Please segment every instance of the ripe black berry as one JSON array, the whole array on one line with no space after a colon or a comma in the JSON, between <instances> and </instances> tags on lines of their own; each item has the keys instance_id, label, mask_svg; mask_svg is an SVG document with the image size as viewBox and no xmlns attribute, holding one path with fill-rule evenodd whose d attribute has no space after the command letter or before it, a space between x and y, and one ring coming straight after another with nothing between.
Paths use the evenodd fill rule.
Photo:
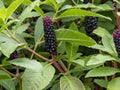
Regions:
<instances>
[{"instance_id":1,"label":"ripe black berry","mask_svg":"<svg viewBox=\"0 0 120 90\"><path fill-rule=\"evenodd\" d=\"M97 17L90 16L86 16L84 22L85 20L85 26L86 34L90 36L91 36L91 35L94 29L95 30L97 27Z\"/></svg>"},{"instance_id":2,"label":"ripe black berry","mask_svg":"<svg viewBox=\"0 0 120 90\"><path fill-rule=\"evenodd\" d=\"M10 59L12 60L18 58L18 54L16 50L10 55Z\"/></svg>"},{"instance_id":3,"label":"ripe black berry","mask_svg":"<svg viewBox=\"0 0 120 90\"><path fill-rule=\"evenodd\" d=\"M54 31L55 29L53 25L53 23L51 19L49 18L51 17L46 16L44 19L44 34L45 42L45 46L48 52L50 52L52 54L56 54L56 36Z\"/></svg>"},{"instance_id":4,"label":"ripe black berry","mask_svg":"<svg viewBox=\"0 0 120 90\"><path fill-rule=\"evenodd\" d=\"M83 4L84 2L84 4L91 3L92 3L92 0L84 0Z\"/></svg>"},{"instance_id":5,"label":"ripe black berry","mask_svg":"<svg viewBox=\"0 0 120 90\"><path fill-rule=\"evenodd\" d=\"M116 50L118 54L119 59L120 57L120 30L118 29L113 32L113 37L116 49Z\"/></svg>"}]
</instances>

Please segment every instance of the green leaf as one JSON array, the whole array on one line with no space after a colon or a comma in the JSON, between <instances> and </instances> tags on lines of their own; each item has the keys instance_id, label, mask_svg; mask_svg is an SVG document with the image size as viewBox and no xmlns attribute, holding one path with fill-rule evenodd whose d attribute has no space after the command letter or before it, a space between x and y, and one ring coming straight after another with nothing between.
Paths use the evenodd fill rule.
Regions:
<instances>
[{"instance_id":1,"label":"green leaf","mask_svg":"<svg viewBox=\"0 0 120 90\"><path fill-rule=\"evenodd\" d=\"M13 1L7 9L7 13L6 18L7 20L17 8L21 5L24 0L16 0L14 1Z\"/></svg>"},{"instance_id":2,"label":"green leaf","mask_svg":"<svg viewBox=\"0 0 120 90\"><path fill-rule=\"evenodd\" d=\"M42 70L42 65L40 63L35 60L31 60L27 58L19 58L15 59L11 61L8 62L17 66L23 67L29 69L36 71L38 71L38 72Z\"/></svg>"},{"instance_id":3,"label":"green leaf","mask_svg":"<svg viewBox=\"0 0 120 90\"><path fill-rule=\"evenodd\" d=\"M110 6L106 4L102 4L93 9L91 10L94 12L107 11L112 10L114 9Z\"/></svg>"},{"instance_id":4,"label":"green leaf","mask_svg":"<svg viewBox=\"0 0 120 90\"><path fill-rule=\"evenodd\" d=\"M5 29L15 22L19 21L17 20L10 20L10 21L3 25L2 26L0 29L0 32L3 32L1 31Z\"/></svg>"},{"instance_id":5,"label":"green leaf","mask_svg":"<svg viewBox=\"0 0 120 90\"><path fill-rule=\"evenodd\" d=\"M63 76L62 78L61 76L60 83L60 90L85 90L85 88L83 84L78 78L70 76Z\"/></svg>"},{"instance_id":6,"label":"green leaf","mask_svg":"<svg viewBox=\"0 0 120 90\"><path fill-rule=\"evenodd\" d=\"M96 54L98 55L93 55L88 61L86 64L88 66L92 65L96 65L104 63L107 61L112 61L117 59L109 55Z\"/></svg>"},{"instance_id":7,"label":"green leaf","mask_svg":"<svg viewBox=\"0 0 120 90\"><path fill-rule=\"evenodd\" d=\"M39 6L39 0L37 0L33 2L26 8L25 9L19 17L18 17L20 20L17 24L15 29L17 29L25 19L31 16L31 12L34 8L35 6ZM33 16L32 15L32 17L33 17Z\"/></svg>"},{"instance_id":8,"label":"green leaf","mask_svg":"<svg viewBox=\"0 0 120 90\"><path fill-rule=\"evenodd\" d=\"M62 30L56 30L56 34L58 42L59 41L63 41L75 44L85 46L91 46L96 44L96 43L93 39L82 33L77 31L64 29L60 29Z\"/></svg>"},{"instance_id":9,"label":"green leaf","mask_svg":"<svg viewBox=\"0 0 120 90\"><path fill-rule=\"evenodd\" d=\"M35 42L38 42L43 34L43 20L41 16L37 21L35 26L35 30L34 35Z\"/></svg>"},{"instance_id":10,"label":"green leaf","mask_svg":"<svg viewBox=\"0 0 120 90\"><path fill-rule=\"evenodd\" d=\"M7 10L4 6L0 8L0 25L3 24L4 24L7 12Z\"/></svg>"},{"instance_id":11,"label":"green leaf","mask_svg":"<svg viewBox=\"0 0 120 90\"><path fill-rule=\"evenodd\" d=\"M49 90L60 90L60 83L58 82L56 83L53 85L52 84L52 88Z\"/></svg>"},{"instance_id":12,"label":"green leaf","mask_svg":"<svg viewBox=\"0 0 120 90\"><path fill-rule=\"evenodd\" d=\"M116 73L120 72L119 69L116 69L112 67L98 67L100 68L96 68L92 70L91 70L87 73L85 77L87 78L88 77L101 77L114 75Z\"/></svg>"},{"instance_id":13,"label":"green leaf","mask_svg":"<svg viewBox=\"0 0 120 90\"><path fill-rule=\"evenodd\" d=\"M107 86L108 82L106 80L100 79L95 79L94 82L100 86L106 88L107 88Z\"/></svg>"},{"instance_id":14,"label":"green leaf","mask_svg":"<svg viewBox=\"0 0 120 90\"><path fill-rule=\"evenodd\" d=\"M7 73L1 70L0 71L0 85L2 86L7 90L17 90L15 88L15 84L12 80L11 76Z\"/></svg>"},{"instance_id":15,"label":"green leaf","mask_svg":"<svg viewBox=\"0 0 120 90\"><path fill-rule=\"evenodd\" d=\"M73 17L84 16L93 16L103 18L110 20L112 20L108 17L106 17L102 15L91 12L85 10L77 9L69 9L64 12L59 16L57 18L69 17Z\"/></svg>"},{"instance_id":16,"label":"green leaf","mask_svg":"<svg viewBox=\"0 0 120 90\"><path fill-rule=\"evenodd\" d=\"M45 16L43 11L39 6L35 6L34 8L39 14L40 15L43 17Z\"/></svg>"},{"instance_id":17,"label":"green leaf","mask_svg":"<svg viewBox=\"0 0 120 90\"><path fill-rule=\"evenodd\" d=\"M0 35L0 49L5 56L9 58L10 54L14 51L15 51L15 50L19 45L17 42L10 38L2 35Z\"/></svg>"},{"instance_id":18,"label":"green leaf","mask_svg":"<svg viewBox=\"0 0 120 90\"><path fill-rule=\"evenodd\" d=\"M102 37L102 42L104 47L108 50L110 51L108 52L115 56L117 56L117 54L114 43L112 36L108 34L106 34L106 35Z\"/></svg>"},{"instance_id":19,"label":"green leaf","mask_svg":"<svg viewBox=\"0 0 120 90\"><path fill-rule=\"evenodd\" d=\"M79 46L77 45L72 44L74 43L71 44L67 43L66 46L66 50L67 56L70 61L73 61L76 57Z\"/></svg>"},{"instance_id":20,"label":"green leaf","mask_svg":"<svg viewBox=\"0 0 120 90\"><path fill-rule=\"evenodd\" d=\"M53 67L49 64L45 64L47 65L44 65L41 72L35 72L34 70L30 70L26 69L22 77L22 90L42 90L49 84L53 77L55 73L55 71L54 67Z\"/></svg>"},{"instance_id":21,"label":"green leaf","mask_svg":"<svg viewBox=\"0 0 120 90\"><path fill-rule=\"evenodd\" d=\"M3 7L4 7L3 1L0 0L0 8Z\"/></svg>"},{"instance_id":22,"label":"green leaf","mask_svg":"<svg viewBox=\"0 0 120 90\"><path fill-rule=\"evenodd\" d=\"M19 27L16 31L16 33L21 34L26 30L27 30L27 29L30 24L28 23L26 24L24 24Z\"/></svg>"},{"instance_id":23,"label":"green leaf","mask_svg":"<svg viewBox=\"0 0 120 90\"><path fill-rule=\"evenodd\" d=\"M0 80L9 79L11 79L11 76L7 73L1 70L0 71Z\"/></svg>"},{"instance_id":24,"label":"green leaf","mask_svg":"<svg viewBox=\"0 0 120 90\"><path fill-rule=\"evenodd\" d=\"M99 27L92 32L96 34L101 37L102 37L107 34L109 34L109 32L105 29L101 27Z\"/></svg>"},{"instance_id":25,"label":"green leaf","mask_svg":"<svg viewBox=\"0 0 120 90\"><path fill-rule=\"evenodd\" d=\"M16 90L15 87L15 83L11 80L0 80L0 85L4 87L5 89L6 90Z\"/></svg>"},{"instance_id":26,"label":"green leaf","mask_svg":"<svg viewBox=\"0 0 120 90\"><path fill-rule=\"evenodd\" d=\"M74 21L70 26L69 29L78 31L78 28L76 24L75 23Z\"/></svg>"},{"instance_id":27,"label":"green leaf","mask_svg":"<svg viewBox=\"0 0 120 90\"><path fill-rule=\"evenodd\" d=\"M108 83L107 88L107 90L119 90L120 88L119 89L120 83L120 77L118 77L113 79Z\"/></svg>"}]
</instances>

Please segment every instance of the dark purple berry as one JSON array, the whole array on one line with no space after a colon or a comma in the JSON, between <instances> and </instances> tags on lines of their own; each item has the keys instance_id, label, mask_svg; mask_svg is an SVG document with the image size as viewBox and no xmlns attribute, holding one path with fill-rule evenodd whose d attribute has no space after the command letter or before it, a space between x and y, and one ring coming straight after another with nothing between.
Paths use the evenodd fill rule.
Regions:
<instances>
[{"instance_id":1,"label":"dark purple berry","mask_svg":"<svg viewBox=\"0 0 120 90\"><path fill-rule=\"evenodd\" d=\"M92 3L92 0L84 0L83 4L84 2L84 4L91 3Z\"/></svg>"},{"instance_id":2,"label":"dark purple berry","mask_svg":"<svg viewBox=\"0 0 120 90\"><path fill-rule=\"evenodd\" d=\"M118 29L116 30L114 30L113 35L114 42L115 44L116 50L118 54L119 59L120 57L120 30Z\"/></svg>"},{"instance_id":3,"label":"dark purple berry","mask_svg":"<svg viewBox=\"0 0 120 90\"><path fill-rule=\"evenodd\" d=\"M97 17L90 16L86 16L84 22L85 20L85 26L86 34L90 36L92 34L93 30L95 30L97 27Z\"/></svg>"},{"instance_id":4,"label":"dark purple berry","mask_svg":"<svg viewBox=\"0 0 120 90\"><path fill-rule=\"evenodd\" d=\"M44 34L45 42L45 46L48 52L50 52L52 54L56 54L56 36L54 31L55 29L52 21L50 17L46 16L44 19Z\"/></svg>"},{"instance_id":5,"label":"dark purple berry","mask_svg":"<svg viewBox=\"0 0 120 90\"><path fill-rule=\"evenodd\" d=\"M10 59L12 60L18 58L18 54L16 50L10 55Z\"/></svg>"}]
</instances>

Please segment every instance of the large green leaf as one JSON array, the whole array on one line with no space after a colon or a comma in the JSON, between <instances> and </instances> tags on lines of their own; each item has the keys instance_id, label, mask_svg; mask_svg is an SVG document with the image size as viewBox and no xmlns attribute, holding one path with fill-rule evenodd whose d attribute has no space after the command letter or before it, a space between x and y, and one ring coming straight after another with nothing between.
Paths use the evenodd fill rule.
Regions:
<instances>
[{"instance_id":1,"label":"large green leaf","mask_svg":"<svg viewBox=\"0 0 120 90\"><path fill-rule=\"evenodd\" d=\"M96 44L96 43L93 39L82 33L77 31L64 29L60 29L62 30L56 30L56 32L57 40L62 41L63 41L75 44L86 46L91 46Z\"/></svg>"},{"instance_id":2,"label":"large green leaf","mask_svg":"<svg viewBox=\"0 0 120 90\"><path fill-rule=\"evenodd\" d=\"M8 61L12 64L14 64L14 65L23 67L29 69L36 71L41 71L42 69L42 65L38 62L35 60L30 60L27 58L18 58L16 59L15 59L11 61Z\"/></svg>"},{"instance_id":3,"label":"large green leaf","mask_svg":"<svg viewBox=\"0 0 120 90\"><path fill-rule=\"evenodd\" d=\"M69 9L64 12L59 16L57 18L69 17L73 17L84 16L93 16L107 19L112 20L108 17L106 17L102 15L91 12L85 10L79 9Z\"/></svg>"},{"instance_id":4,"label":"large green leaf","mask_svg":"<svg viewBox=\"0 0 120 90\"><path fill-rule=\"evenodd\" d=\"M21 4L24 0L16 0L14 1L13 1L7 9L7 13L6 18L7 20L12 14Z\"/></svg>"},{"instance_id":5,"label":"large green leaf","mask_svg":"<svg viewBox=\"0 0 120 90\"><path fill-rule=\"evenodd\" d=\"M92 70L91 70L87 73L85 77L97 77L110 76L115 74L116 73L120 72L119 69L118 69L111 67L98 67L100 68L96 68Z\"/></svg>"},{"instance_id":6,"label":"large green leaf","mask_svg":"<svg viewBox=\"0 0 120 90\"><path fill-rule=\"evenodd\" d=\"M60 83L60 90L85 90L85 88L83 84L78 78L70 76L63 76L62 78L61 76Z\"/></svg>"},{"instance_id":7,"label":"large green leaf","mask_svg":"<svg viewBox=\"0 0 120 90\"><path fill-rule=\"evenodd\" d=\"M53 77L55 73L55 69L49 64L45 64L47 65L44 65L42 71L38 72L36 72L33 70L26 69L22 77L22 90L42 90L49 84Z\"/></svg>"},{"instance_id":8,"label":"large green leaf","mask_svg":"<svg viewBox=\"0 0 120 90\"><path fill-rule=\"evenodd\" d=\"M0 80L0 85L4 87L5 89L6 90L17 90L15 88L15 84L13 80L12 79L10 80Z\"/></svg>"},{"instance_id":9,"label":"large green leaf","mask_svg":"<svg viewBox=\"0 0 120 90\"><path fill-rule=\"evenodd\" d=\"M2 86L7 90L15 90L15 85L13 81L12 80L11 76L7 73L1 70L0 71L0 85Z\"/></svg>"},{"instance_id":10,"label":"large green leaf","mask_svg":"<svg viewBox=\"0 0 120 90\"><path fill-rule=\"evenodd\" d=\"M88 61L86 64L88 66L92 65L96 65L101 64L107 61L110 61L115 60L117 59L109 55L96 54L98 55L93 55Z\"/></svg>"},{"instance_id":11,"label":"large green leaf","mask_svg":"<svg viewBox=\"0 0 120 90\"><path fill-rule=\"evenodd\" d=\"M120 77L118 77L113 79L108 83L107 88L107 90L120 90L119 85L120 87Z\"/></svg>"},{"instance_id":12,"label":"large green leaf","mask_svg":"<svg viewBox=\"0 0 120 90\"><path fill-rule=\"evenodd\" d=\"M15 49L20 45L12 39L8 37L1 35L0 36L0 49L4 55L8 57L8 59L10 55L14 50L15 52Z\"/></svg>"},{"instance_id":13,"label":"large green leaf","mask_svg":"<svg viewBox=\"0 0 120 90\"><path fill-rule=\"evenodd\" d=\"M41 16L37 21L35 28L34 36L35 42L38 42L43 33L43 20Z\"/></svg>"}]
</instances>

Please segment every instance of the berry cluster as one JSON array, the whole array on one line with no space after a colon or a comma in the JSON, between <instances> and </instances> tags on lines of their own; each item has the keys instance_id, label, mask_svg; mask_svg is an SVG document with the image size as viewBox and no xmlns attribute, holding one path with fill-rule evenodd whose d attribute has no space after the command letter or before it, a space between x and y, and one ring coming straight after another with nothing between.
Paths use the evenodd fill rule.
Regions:
<instances>
[{"instance_id":1,"label":"berry cluster","mask_svg":"<svg viewBox=\"0 0 120 90\"><path fill-rule=\"evenodd\" d=\"M12 60L18 58L18 54L16 50L10 55L10 59Z\"/></svg>"},{"instance_id":2,"label":"berry cluster","mask_svg":"<svg viewBox=\"0 0 120 90\"><path fill-rule=\"evenodd\" d=\"M48 52L50 52L50 53L55 55L56 53L56 38L54 30L55 30L53 24L53 23L50 17L46 16L44 19L44 34L45 42L45 46Z\"/></svg>"},{"instance_id":3,"label":"berry cluster","mask_svg":"<svg viewBox=\"0 0 120 90\"><path fill-rule=\"evenodd\" d=\"M85 19L85 26L86 34L90 36L91 36L91 35L94 29L95 30L97 27L97 17L90 16L86 16Z\"/></svg>"},{"instance_id":4,"label":"berry cluster","mask_svg":"<svg viewBox=\"0 0 120 90\"><path fill-rule=\"evenodd\" d=\"M118 29L113 32L113 37L116 49L116 50L118 54L119 59L120 57L120 30Z\"/></svg>"}]
</instances>

